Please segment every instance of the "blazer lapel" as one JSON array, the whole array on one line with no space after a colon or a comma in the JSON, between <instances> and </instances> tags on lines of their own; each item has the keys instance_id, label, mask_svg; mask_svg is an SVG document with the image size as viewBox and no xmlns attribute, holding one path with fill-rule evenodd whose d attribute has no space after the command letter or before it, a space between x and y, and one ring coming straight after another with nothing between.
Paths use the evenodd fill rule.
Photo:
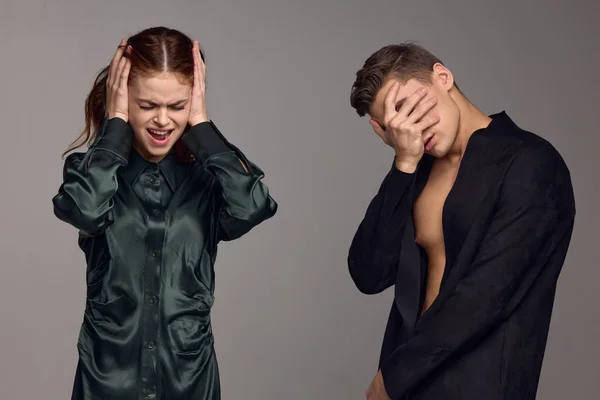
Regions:
<instances>
[{"instance_id":1,"label":"blazer lapel","mask_svg":"<svg viewBox=\"0 0 600 400\"><path fill-rule=\"evenodd\" d=\"M442 286L448 275L454 268L460 253L464 250L469 251L469 246L465 247L465 241L472 231L476 224L487 224L494 209L505 172L504 166L508 164L505 158L513 156L503 149L498 148L498 141L494 139L492 132L484 130L473 134L466 150L455 182L445 202L442 218L446 255L446 264L442 280Z\"/></svg>"}]
</instances>

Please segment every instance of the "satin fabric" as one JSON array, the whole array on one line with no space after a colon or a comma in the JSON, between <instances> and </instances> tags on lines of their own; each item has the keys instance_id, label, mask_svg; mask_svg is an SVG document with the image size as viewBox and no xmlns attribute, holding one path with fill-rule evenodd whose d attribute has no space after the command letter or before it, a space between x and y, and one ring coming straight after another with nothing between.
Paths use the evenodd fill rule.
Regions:
<instances>
[{"instance_id":1,"label":"satin fabric","mask_svg":"<svg viewBox=\"0 0 600 400\"><path fill-rule=\"evenodd\" d=\"M220 386L217 360L214 352L210 313L214 302L215 274L214 268L218 243L238 238L276 213L277 205L262 180L264 173L225 138L211 121L194 126L181 139L195 157L195 162L186 165L171 154L157 164L145 162L131 147L133 135L130 126L120 118L104 120L100 135L86 153L73 153L65 159L63 182L53 200L55 216L79 229L79 246L83 250L87 264L87 294L85 311L78 342L79 357L72 398L77 400L186 399L220 400Z\"/></svg>"}]
</instances>

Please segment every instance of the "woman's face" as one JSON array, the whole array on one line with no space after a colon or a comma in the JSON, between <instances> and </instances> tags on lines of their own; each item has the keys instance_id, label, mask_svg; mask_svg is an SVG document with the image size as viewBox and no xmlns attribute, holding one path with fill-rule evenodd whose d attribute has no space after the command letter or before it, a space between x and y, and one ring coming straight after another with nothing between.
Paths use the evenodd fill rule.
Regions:
<instances>
[{"instance_id":1,"label":"woman's face","mask_svg":"<svg viewBox=\"0 0 600 400\"><path fill-rule=\"evenodd\" d=\"M180 137L185 129L189 119L192 84L183 82L179 75L171 73L164 73L145 77L135 77L129 81L129 122L134 132L134 141L133 146L147 161L158 162L166 156Z\"/></svg>"}]
</instances>

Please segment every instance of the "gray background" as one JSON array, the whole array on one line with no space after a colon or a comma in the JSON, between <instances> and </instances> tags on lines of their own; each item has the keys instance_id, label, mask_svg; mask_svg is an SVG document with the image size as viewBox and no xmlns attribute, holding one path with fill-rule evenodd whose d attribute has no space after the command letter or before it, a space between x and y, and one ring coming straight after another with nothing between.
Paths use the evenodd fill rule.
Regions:
<instances>
[{"instance_id":1,"label":"gray background","mask_svg":"<svg viewBox=\"0 0 600 400\"><path fill-rule=\"evenodd\" d=\"M1 400L68 399L76 362L76 340L83 313L85 290L83 255L76 246L77 231L54 218L50 201L61 181L61 153L83 127L83 103L97 71L108 63L120 38L157 24L179 28L201 42L207 54L209 113L224 133L267 172L266 181L280 206L278 215L242 239L222 245L217 263L217 289L213 317L224 399L362 399L374 373L392 291L368 298L354 288L347 271L346 253L353 234L391 162L392 153L349 106L348 96L355 72L372 52L387 44L414 38L438 55L453 72L464 93L487 113L505 110L522 126L548 138L560 150L571 169L577 198L578 216L569 255L560 281L539 392L539 399L600 399L600 315L597 304L599 274L596 261L600 197L597 161L599 114L598 1L383 1L286 1L264 0L167 1L87 2L78 1L2 0L0 11L1 238L0 243L0 396Z\"/></svg>"}]
</instances>

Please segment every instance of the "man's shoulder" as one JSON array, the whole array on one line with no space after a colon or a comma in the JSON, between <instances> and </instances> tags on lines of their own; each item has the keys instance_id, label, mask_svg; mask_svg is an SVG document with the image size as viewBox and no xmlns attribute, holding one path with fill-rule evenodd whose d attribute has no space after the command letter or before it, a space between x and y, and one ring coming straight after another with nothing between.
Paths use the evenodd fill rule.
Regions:
<instances>
[{"instance_id":1,"label":"man's shoulder","mask_svg":"<svg viewBox=\"0 0 600 400\"><path fill-rule=\"evenodd\" d=\"M512 164L516 160L521 160L521 164L526 164L534 165L554 161L563 162L561 155L555 146L546 138L532 131L523 128L511 121L501 129L491 134L490 138L494 143L494 148L499 152L509 156L504 158L508 164Z\"/></svg>"},{"instance_id":2,"label":"man's shoulder","mask_svg":"<svg viewBox=\"0 0 600 400\"><path fill-rule=\"evenodd\" d=\"M542 191L550 187L563 187L570 186L570 172L563 157L554 145L547 139L533 132L521 128L515 125L515 129L507 129L496 138L504 149L506 156L506 173L503 179L517 182L519 186L526 185L538 187Z\"/></svg>"},{"instance_id":3,"label":"man's shoulder","mask_svg":"<svg viewBox=\"0 0 600 400\"><path fill-rule=\"evenodd\" d=\"M521 149L524 151L539 149L548 149L553 147L549 140L543 137L539 134L529 130L525 129L513 122L512 124L508 124L496 135L495 139L509 147L516 149Z\"/></svg>"}]
</instances>

